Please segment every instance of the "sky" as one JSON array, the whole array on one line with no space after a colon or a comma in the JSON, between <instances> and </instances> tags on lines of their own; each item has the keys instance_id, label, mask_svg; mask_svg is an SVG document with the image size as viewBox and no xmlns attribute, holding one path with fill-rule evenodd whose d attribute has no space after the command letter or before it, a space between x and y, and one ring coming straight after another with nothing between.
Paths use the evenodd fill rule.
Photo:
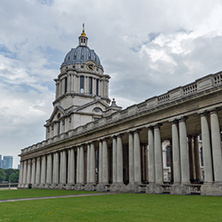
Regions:
<instances>
[{"instance_id":1,"label":"sky","mask_svg":"<svg viewBox=\"0 0 222 222\"><path fill-rule=\"evenodd\" d=\"M143 101L151 97L162 94L173 88L190 83L208 74L222 71L222 0L135 0L29 0L0 0L0 127L0 155L13 155L15 169L19 161L18 155L21 149L45 139L45 122L50 116L53 109L52 103L55 97L55 85L54 80L60 72L60 66L69 50L78 45L78 38L82 30L82 23L85 23L85 31L89 39L88 46L96 52L100 59L106 74L111 75L109 92L111 99L115 98L119 106L126 107Z\"/></svg>"}]
</instances>

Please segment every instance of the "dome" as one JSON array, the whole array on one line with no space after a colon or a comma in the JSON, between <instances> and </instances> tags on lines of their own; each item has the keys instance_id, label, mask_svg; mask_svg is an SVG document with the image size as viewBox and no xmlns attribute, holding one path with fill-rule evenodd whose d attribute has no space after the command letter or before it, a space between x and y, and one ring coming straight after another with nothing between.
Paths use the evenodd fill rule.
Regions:
<instances>
[{"instance_id":1,"label":"dome","mask_svg":"<svg viewBox=\"0 0 222 222\"><path fill-rule=\"evenodd\" d=\"M65 57L64 61L61 66L62 67L66 65L72 64L83 63L88 60L91 60L101 68L103 69L102 64L101 66L100 60L97 54L91 49L88 46L82 45L77 46L79 47L73 48L69 51Z\"/></svg>"}]
</instances>

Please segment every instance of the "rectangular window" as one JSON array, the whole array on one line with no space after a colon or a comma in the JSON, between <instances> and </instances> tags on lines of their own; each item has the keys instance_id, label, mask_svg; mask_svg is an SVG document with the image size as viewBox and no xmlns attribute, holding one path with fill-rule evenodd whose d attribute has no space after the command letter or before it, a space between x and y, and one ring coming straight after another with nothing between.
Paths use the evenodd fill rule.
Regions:
<instances>
[{"instance_id":1,"label":"rectangular window","mask_svg":"<svg viewBox=\"0 0 222 222\"><path fill-rule=\"evenodd\" d=\"M89 77L89 94L92 94L93 89L92 91L93 88L92 79L93 81L92 77Z\"/></svg>"},{"instance_id":2,"label":"rectangular window","mask_svg":"<svg viewBox=\"0 0 222 222\"><path fill-rule=\"evenodd\" d=\"M65 87L64 91L65 89L64 93L66 94L67 92L67 77L65 77Z\"/></svg>"},{"instance_id":3,"label":"rectangular window","mask_svg":"<svg viewBox=\"0 0 222 222\"><path fill-rule=\"evenodd\" d=\"M84 93L84 76L80 76L80 93Z\"/></svg>"},{"instance_id":4,"label":"rectangular window","mask_svg":"<svg viewBox=\"0 0 222 222\"><path fill-rule=\"evenodd\" d=\"M99 93L99 79L96 79L96 94L98 97Z\"/></svg>"}]
</instances>

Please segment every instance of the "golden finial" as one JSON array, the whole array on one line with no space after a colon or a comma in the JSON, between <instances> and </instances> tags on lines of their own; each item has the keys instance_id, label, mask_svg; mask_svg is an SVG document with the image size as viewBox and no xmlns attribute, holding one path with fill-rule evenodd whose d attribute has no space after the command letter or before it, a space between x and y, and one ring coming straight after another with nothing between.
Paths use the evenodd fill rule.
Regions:
<instances>
[{"instance_id":1,"label":"golden finial","mask_svg":"<svg viewBox=\"0 0 222 222\"><path fill-rule=\"evenodd\" d=\"M85 30L85 24L83 22L83 29L81 35L82 36L86 37Z\"/></svg>"}]
</instances>

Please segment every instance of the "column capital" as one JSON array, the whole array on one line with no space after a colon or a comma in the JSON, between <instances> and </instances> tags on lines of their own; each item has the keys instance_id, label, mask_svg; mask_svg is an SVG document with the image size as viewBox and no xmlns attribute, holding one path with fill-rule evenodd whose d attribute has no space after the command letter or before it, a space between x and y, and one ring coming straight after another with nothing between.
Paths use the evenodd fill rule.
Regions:
<instances>
[{"instance_id":1,"label":"column capital","mask_svg":"<svg viewBox=\"0 0 222 222\"><path fill-rule=\"evenodd\" d=\"M184 122L189 118L186 116L181 116L179 120L179 122Z\"/></svg>"},{"instance_id":2,"label":"column capital","mask_svg":"<svg viewBox=\"0 0 222 222\"><path fill-rule=\"evenodd\" d=\"M147 129L153 129L154 127L154 125L149 124L145 126Z\"/></svg>"},{"instance_id":3,"label":"column capital","mask_svg":"<svg viewBox=\"0 0 222 222\"><path fill-rule=\"evenodd\" d=\"M213 108L208 110L210 114L212 113L216 113L221 110L220 108L216 107L217 108Z\"/></svg>"},{"instance_id":4,"label":"column capital","mask_svg":"<svg viewBox=\"0 0 222 222\"><path fill-rule=\"evenodd\" d=\"M177 124L179 122L179 118L178 117L176 118L171 118L168 122L172 123L173 124Z\"/></svg>"},{"instance_id":5,"label":"column capital","mask_svg":"<svg viewBox=\"0 0 222 222\"><path fill-rule=\"evenodd\" d=\"M160 123L158 123L153 126L154 128L158 128L162 126L164 124Z\"/></svg>"},{"instance_id":6,"label":"column capital","mask_svg":"<svg viewBox=\"0 0 222 222\"><path fill-rule=\"evenodd\" d=\"M198 114L202 116L208 116L209 114L209 110L203 110L205 111L200 111L196 114Z\"/></svg>"}]
</instances>

